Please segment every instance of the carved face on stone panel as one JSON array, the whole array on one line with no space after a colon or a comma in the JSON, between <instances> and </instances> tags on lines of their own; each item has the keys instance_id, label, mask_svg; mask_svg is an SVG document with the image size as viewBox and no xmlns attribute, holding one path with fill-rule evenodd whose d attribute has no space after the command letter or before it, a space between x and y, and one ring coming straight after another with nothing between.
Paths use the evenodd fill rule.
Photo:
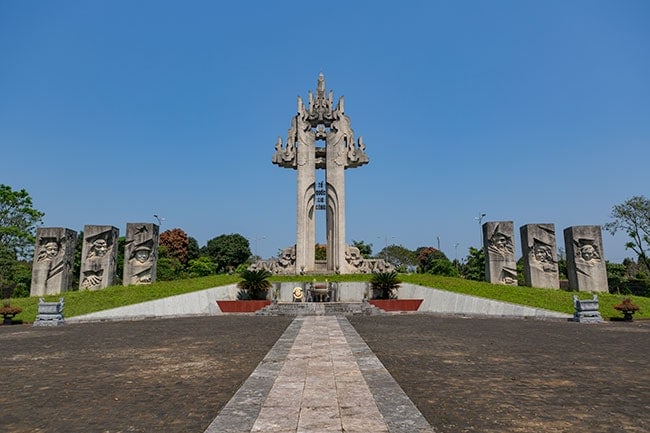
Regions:
<instances>
[{"instance_id":1,"label":"carved face on stone panel","mask_svg":"<svg viewBox=\"0 0 650 433\"><path fill-rule=\"evenodd\" d=\"M134 256L134 258L137 262L142 263L149 261L150 255L150 250L147 248L139 248L135 251Z\"/></svg>"},{"instance_id":2,"label":"carved face on stone panel","mask_svg":"<svg viewBox=\"0 0 650 433\"><path fill-rule=\"evenodd\" d=\"M100 257L104 257L109 250L109 246L106 240L101 238L95 240L92 244L88 256L88 258Z\"/></svg>"},{"instance_id":3,"label":"carved face on stone panel","mask_svg":"<svg viewBox=\"0 0 650 433\"><path fill-rule=\"evenodd\" d=\"M584 261L589 262L593 260L598 259L598 254L594 246L590 244L586 244L586 245L581 246L579 250L579 255Z\"/></svg>"},{"instance_id":4,"label":"carved face on stone panel","mask_svg":"<svg viewBox=\"0 0 650 433\"><path fill-rule=\"evenodd\" d=\"M59 244L55 241L52 240L45 243L42 247L38 255L37 261L52 260L58 255L59 251Z\"/></svg>"},{"instance_id":5,"label":"carved face on stone panel","mask_svg":"<svg viewBox=\"0 0 650 433\"><path fill-rule=\"evenodd\" d=\"M535 260L541 263L552 263L553 261L551 248L549 246L539 243L535 243L533 250L533 256Z\"/></svg>"},{"instance_id":6,"label":"carved face on stone panel","mask_svg":"<svg viewBox=\"0 0 650 433\"><path fill-rule=\"evenodd\" d=\"M503 233L495 232L490 239L489 243L490 248L495 251L504 254L511 252L511 247L510 238Z\"/></svg>"}]
</instances>

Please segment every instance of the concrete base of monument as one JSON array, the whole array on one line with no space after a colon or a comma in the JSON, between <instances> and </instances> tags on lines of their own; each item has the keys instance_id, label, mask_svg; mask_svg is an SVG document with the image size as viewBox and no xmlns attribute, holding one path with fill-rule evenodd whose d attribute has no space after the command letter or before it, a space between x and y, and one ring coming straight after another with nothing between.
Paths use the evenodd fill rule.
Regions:
<instances>
[{"instance_id":1,"label":"concrete base of monument","mask_svg":"<svg viewBox=\"0 0 650 433\"><path fill-rule=\"evenodd\" d=\"M563 313L456 293L412 284L402 283L396 295L401 300L422 300L417 312L422 313L487 316L571 319L572 315ZM80 316L66 317L66 323L86 321L119 320L134 320L152 317L170 317L200 315L217 315L222 313L215 300L236 300L238 291L236 283L195 292L123 307L106 310ZM369 287L367 283L347 283L338 283L337 301L344 302L360 303L368 293ZM292 288L306 283L277 283L269 292L269 297L274 298L281 302L292 302Z\"/></svg>"}]
</instances>

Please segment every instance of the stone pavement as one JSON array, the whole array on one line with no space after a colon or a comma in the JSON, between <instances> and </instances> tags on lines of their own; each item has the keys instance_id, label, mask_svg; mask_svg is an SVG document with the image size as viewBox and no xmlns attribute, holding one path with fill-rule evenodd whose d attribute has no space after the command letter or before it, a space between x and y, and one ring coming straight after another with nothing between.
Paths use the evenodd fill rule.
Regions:
<instances>
[{"instance_id":1,"label":"stone pavement","mask_svg":"<svg viewBox=\"0 0 650 433\"><path fill-rule=\"evenodd\" d=\"M257 368L209 426L204 433L285 432L410 433L434 431L415 406L352 327L344 316L309 316L295 319Z\"/></svg>"}]
</instances>

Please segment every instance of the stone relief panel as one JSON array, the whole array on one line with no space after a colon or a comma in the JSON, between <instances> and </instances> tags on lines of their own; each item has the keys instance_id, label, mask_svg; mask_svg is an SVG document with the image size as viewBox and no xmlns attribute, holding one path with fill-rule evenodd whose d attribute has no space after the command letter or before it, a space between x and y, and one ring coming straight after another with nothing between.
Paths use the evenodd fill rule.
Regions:
<instances>
[{"instance_id":1,"label":"stone relief panel","mask_svg":"<svg viewBox=\"0 0 650 433\"><path fill-rule=\"evenodd\" d=\"M295 275L296 273L295 265L296 261L296 245L283 249L278 260L260 260L252 264L248 269L253 270L257 270L264 269L276 275Z\"/></svg>"},{"instance_id":2,"label":"stone relief panel","mask_svg":"<svg viewBox=\"0 0 650 433\"><path fill-rule=\"evenodd\" d=\"M345 257L350 273L372 273L391 272L395 270L395 267L390 263L382 259L364 259L357 247L346 245Z\"/></svg>"},{"instance_id":3,"label":"stone relief panel","mask_svg":"<svg viewBox=\"0 0 650 433\"><path fill-rule=\"evenodd\" d=\"M524 266L524 276L527 285L533 287L559 289L559 273L557 263L557 252L555 230L554 224L528 224L520 228L521 241Z\"/></svg>"},{"instance_id":4,"label":"stone relief panel","mask_svg":"<svg viewBox=\"0 0 650 433\"><path fill-rule=\"evenodd\" d=\"M69 290L72 283L74 258L77 236L77 232L66 228L38 228L36 234L36 241L32 273L30 296L56 295Z\"/></svg>"},{"instance_id":5,"label":"stone relief panel","mask_svg":"<svg viewBox=\"0 0 650 433\"><path fill-rule=\"evenodd\" d=\"M115 227L111 226L86 225L84 228L84 241L82 251L82 255L79 290L96 290L108 287L114 283L114 279L117 266L117 239L120 231Z\"/></svg>"},{"instance_id":6,"label":"stone relief panel","mask_svg":"<svg viewBox=\"0 0 650 433\"><path fill-rule=\"evenodd\" d=\"M159 238L159 226L152 223L127 223L124 255L123 282L124 285L136 285L149 284L156 281L157 257Z\"/></svg>"},{"instance_id":7,"label":"stone relief panel","mask_svg":"<svg viewBox=\"0 0 650 433\"><path fill-rule=\"evenodd\" d=\"M603 254L602 233L600 226L572 226L564 230L564 238L567 257L567 274L570 289L574 290L592 292L608 292L608 285L605 259Z\"/></svg>"},{"instance_id":8,"label":"stone relief panel","mask_svg":"<svg viewBox=\"0 0 650 433\"><path fill-rule=\"evenodd\" d=\"M517 285L517 279L516 264L514 248L514 226L512 221L500 221L498 222L487 222L482 225L485 256L486 281L495 284Z\"/></svg>"}]
</instances>

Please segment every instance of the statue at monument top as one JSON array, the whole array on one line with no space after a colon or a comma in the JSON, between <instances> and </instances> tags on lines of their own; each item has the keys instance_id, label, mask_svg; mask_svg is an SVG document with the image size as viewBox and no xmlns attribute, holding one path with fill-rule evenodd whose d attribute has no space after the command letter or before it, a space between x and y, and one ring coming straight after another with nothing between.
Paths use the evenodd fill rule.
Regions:
<instances>
[{"instance_id":1,"label":"statue at monument top","mask_svg":"<svg viewBox=\"0 0 650 433\"><path fill-rule=\"evenodd\" d=\"M297 114L293 116L285 144L279 136L275 146L275 152L272 159L272 163L285 168L296 168L306 162L305 150L300 150L302 146L312 147L315 141L326 141L326 148L320 148L320 154L316 159L316 168L325 169L324 153L325 149L337 147L331 151L337 152L336 163L347 168L354 168L368 163L368 157L365 152L365 144L360 136L356 144L354 138L354 133L350 125L350 119L344 112L344 97L341 96L335 108L333 108L333 91L327 93L324 76L321 71L318 78L315 96L312 91L308 91L308 107L306 107L301 97L297 96Z\"/></svg>"}]
</instances>

